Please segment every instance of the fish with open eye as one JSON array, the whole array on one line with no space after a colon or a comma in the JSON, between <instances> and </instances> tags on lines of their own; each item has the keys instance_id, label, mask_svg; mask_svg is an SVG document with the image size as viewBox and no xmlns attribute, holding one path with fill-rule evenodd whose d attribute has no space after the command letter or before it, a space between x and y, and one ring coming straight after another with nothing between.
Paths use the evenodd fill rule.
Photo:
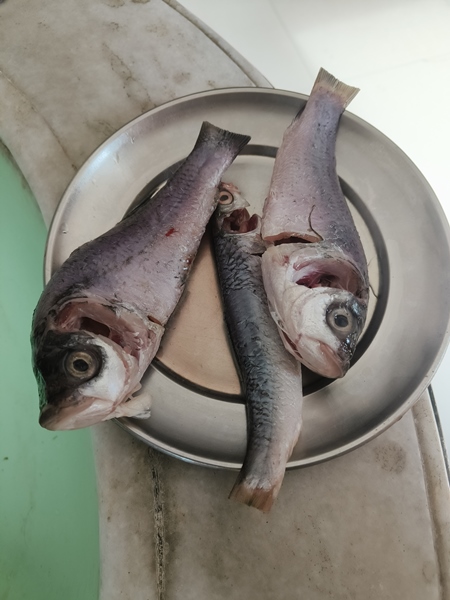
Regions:
<instances>
[{"instance_id":1,"label":"fish with open eye","mask_svg":"<svg viewBox=\"0 0 450 600\"><path fill-rule=\"evenodd\" d=\"M362 244L340 185L336 169L336 141L341 114L359 90L341 82L321 68L305 107L297 115L286 131L277 154L269 190L264 206L262 218L262 237L270 246L262 256L262 272L271 312L287 350L311 370L327 378L342 377L347 371L366 320L369 292L368 267Z\"/></svg>"},{"instance_id":2,"label":"fish with open eye","mask_svg":"<svg viewBox=\"0 0 450 600\"><path fill-rule=\"evenodd\" d=\"M247 421L247 448L242 468L230 495L231 498L267 512L271 509L281 487L287 463L297 442L301 428L303 398L301 365L285 349L270 314L262 279L261 256L267 248L260 235L261 220L258 215L251 216L245 207L249 205L242 197L236 187L230 184L222 184L213 227L214 249L226 323L239 372L245 397Z\"/></svg>"},{"instance_id":3,"label":"fish with open eye","mask_svg":"<svg viewBox=\"0 0 450 600\"><path fill-rule=\"evenodd\" d=\"M44 290L34 312L32 328L33 366L40 394L40 424L47 429L72 429L89 426L107 419L124 416L145 418L149 416L150 399L145 394L137 395L141 378L157 352L166 323L178 303L207 224L217 204L217 187L223 174L250 138L224 130L204 121L193 150L165 186L106 233L76 249L55 273Z\"/></svg>"}]
</instances>

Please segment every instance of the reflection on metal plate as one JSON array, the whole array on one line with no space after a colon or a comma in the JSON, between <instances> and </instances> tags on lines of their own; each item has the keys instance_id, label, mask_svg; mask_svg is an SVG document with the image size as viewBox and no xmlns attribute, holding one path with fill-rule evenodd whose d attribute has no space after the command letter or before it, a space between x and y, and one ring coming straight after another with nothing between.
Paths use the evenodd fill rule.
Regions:
<instances>
[{"instance_id":1,"label":"reflection on metal plate","mask_svg":"<svg viewBox=\"0 0 450 600\"><path fill-rule=\"evenodd\" d=\"M398 420L415 402L430 382L446 347L449 334L450 296L450 237L443 211L425 180L411 162L391 141L362 120L345 112L340 125L337 148L337 170L365 249L372 289L368 322L347 376L332 382L305 371L304 424L300 438L289 463L290 467L312 464L337 456L364 443ZM250 144L229 169L223 179L238 186L254 212L261 212L270 181L275 153L285 129L307 98L301 94L256 88L240 88L199 93L170 103L142 115L118 131L91 156L69 186L56 213L48 238L45 269L46 281L76 247L110 229L137 203L156 190L191 150L203 119L224 128L253 136ZM152 416L147 420L122 419L119 424L149 444L178 457L206 465L239 468L243 459L246 443L245 413L240 384L226 334L208 232L197 256L185 293L169 323L156 359L143 378L143 386L153 397Z\"/></svg>"}]
</instances>

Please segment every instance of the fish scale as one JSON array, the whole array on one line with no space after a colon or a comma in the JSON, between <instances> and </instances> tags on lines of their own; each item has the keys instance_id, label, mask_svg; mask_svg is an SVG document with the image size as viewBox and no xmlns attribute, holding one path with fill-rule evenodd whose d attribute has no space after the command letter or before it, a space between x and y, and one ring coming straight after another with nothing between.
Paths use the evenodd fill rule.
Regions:
<instances>
[{"instance_id":1,"label":"fish scale","mask_svg":"<svg viewBox=\"0 0 450 600\"><path fill-rule=\"evenodd\" d=\"M224 172L250 138L246 136L226 131L206 122L202 126L195 147L167 184L109 231L75 250L53 276L45 288L34 313L32 334L33 364L41 399L40 425L50 429L70 429L87 426L112 417L129 416L145 418L149 416L150 399L137 394L143 374L158 350L165 324L177 305L205 229L217 203L217 187Z\"/></svg>"},{"instance_id":2,"label":"fish scale","mask_svg":"<svg viewBox=\"0 0 450 600\"><path fill-rule=\"evenodd\" d=\"M247 450L241 471L231 492L230 497L266 512L270 510L282 484L287 462L298 439L301 426L301 415L303 399L301 365L286 352L270 314L264 289L261 268L261 254L266 249L260 235L260 219L249 216L245 209L225 207L229 214L225 219L219 205L216 227L214 233L214 248L226 323L238 366L245 396L247 420ZM246 216L241 225L254 221L254 228L243 233L230 230L226 225L238 215L242 217L243 211Z\"/></svg>"},{"instance_id":3,"label":"fish scale","mask_svg":"<svg viewBox=\"0 0 450 600\"><path fill-rule=\"evenodd\" d=\"M339 81L321 68L305 107L300 111L286 131L276 157L269 190L263 209L262 224L262 237L270 245L262 257L262 271L271 313L287 350L308 368L328 378L342 377L347 371L366 318L369 293L368 269L363 247L341 188L336 168L336 141L341 114L359 90Z\"/></svg>"}]
</instances>

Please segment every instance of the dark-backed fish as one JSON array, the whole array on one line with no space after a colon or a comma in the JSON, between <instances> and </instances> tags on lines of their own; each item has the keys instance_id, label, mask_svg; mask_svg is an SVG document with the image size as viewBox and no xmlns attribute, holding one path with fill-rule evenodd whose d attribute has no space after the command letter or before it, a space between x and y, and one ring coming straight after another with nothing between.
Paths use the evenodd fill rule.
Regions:
<instances>
[{"instance_id":1,"label":"dark-backed fish","mask_svg":"<svg viewBox=\"0 0 450 600\"><path fill-rule=\"evenodd\" d=\"M205 229L217 203L217 187L224 172L250 138L223 130L204 122L193 151L163 188L108 232L78 248L55 273L45 288L34 313L32 331L33 365L39 388L41 413L40 424L49 429L76 429L119 416L147 417L149 413L149 398L133 394L139 390L141 377L157 352L166 322L176 307Z\"/></svg>"},{"instance_id":2,"label":"dark-backed fish","mask_svg":"<svg viewBox=\"0 0 450 600\"><path fill-rule=\"evenodd\" d=\"M264 289L261 270L261 254L267 249L260 235L260 218L256 215L250 216L236 188L225 183L220 190L214 236L214 245L225 318L246 398L247 430L247 450L241 471L231 492L230 497L266 512L270 510L282 484L287 462L299 437L303 397L302 388L301 365L285 349L270 314Z\"/></svg>"},{"instance_id":3,"label":"dark-backed fish","mask_svg":"<svg viewBox=\"0 0 450 600\"><path fill-rule=\"evenodd\" d=\"M321 68L305 108L299 112L285 133L276 158L269 193L265 202L262 220L262 238L273 245L263 254L262 270L271 312L287 350L311 370L330 378L341 377L346 373L365 322L369 292L367 264L361 242L338 179L335 154L337 133L341 115L358 90L339 81Z\"/></svg>"}]
</instances>

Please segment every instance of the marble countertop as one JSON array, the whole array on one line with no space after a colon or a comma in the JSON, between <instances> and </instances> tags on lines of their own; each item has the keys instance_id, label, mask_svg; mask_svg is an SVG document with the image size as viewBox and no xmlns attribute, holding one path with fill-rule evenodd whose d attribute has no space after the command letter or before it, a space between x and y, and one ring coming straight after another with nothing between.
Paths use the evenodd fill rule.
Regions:
<instances>
[{"instance_id":1,"label":"marble countertop","mask_svg":"<svg viewBox=\"0 0 450 600\"><path fill-rule=\"evenodd\" d=\"M269 516L226 500L235 473L191 466L150 449L109 422L92 428L97 462L101 543L101 599L244 598L341 598L439 600L450 597L449 487L439 438L428 394L424 394L412 411L376 439L345 456L314 467L288 472L276 506ZM0 4L0 138L13 154L36 197L48 224L66 185L93 150L113 132L144 111L187 93L218 87L268 85L267 81L229 46L173 0L49 0L39 5L29 0Z\"/></svg>"}]
</instances>

